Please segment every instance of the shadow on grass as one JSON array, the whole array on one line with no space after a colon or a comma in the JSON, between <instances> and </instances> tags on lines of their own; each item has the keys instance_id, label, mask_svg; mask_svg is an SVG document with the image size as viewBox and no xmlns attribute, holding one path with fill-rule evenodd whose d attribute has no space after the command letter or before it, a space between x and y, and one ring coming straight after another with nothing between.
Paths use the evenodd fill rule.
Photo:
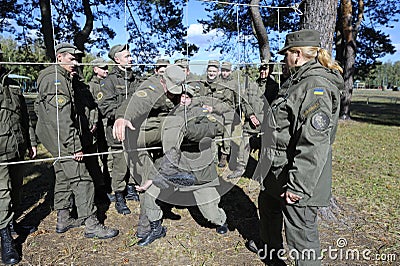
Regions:
<instances>
[{"instance_id":1,"label":"shadow on grass","mask_svg":"<svg viewBox=\"0 0 400 266\"><path fill-rule=\"evenodd\" d=\"M384 125L400 126L400 105L392 103L370 103L368 104L364 102L352 102L350 107L351 109L351 118L356 121L371 123L375 124Z\"/></svg>"}]
</instances>

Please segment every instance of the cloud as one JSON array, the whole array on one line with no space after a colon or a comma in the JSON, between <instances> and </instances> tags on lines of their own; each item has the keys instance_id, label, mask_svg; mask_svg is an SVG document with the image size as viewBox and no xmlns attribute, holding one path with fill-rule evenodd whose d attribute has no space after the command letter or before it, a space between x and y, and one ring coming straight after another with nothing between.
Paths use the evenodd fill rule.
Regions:
<instances>
[{"instance_id":1,"label":"cloud","mask_svg":"<svg viewBox=\"0 0 400 266\"><path fill-rule=\"evenodd\" d=\"M191 43L195 44L201 48L207 48L210 44L212 41L216 41L224 35L216 30L211 30L211 31L207 33L203 33L203 27L201 24L197 23L195 24L190 24L188 29L187 31L188 41Z\"/></svg>"}]
</instances>

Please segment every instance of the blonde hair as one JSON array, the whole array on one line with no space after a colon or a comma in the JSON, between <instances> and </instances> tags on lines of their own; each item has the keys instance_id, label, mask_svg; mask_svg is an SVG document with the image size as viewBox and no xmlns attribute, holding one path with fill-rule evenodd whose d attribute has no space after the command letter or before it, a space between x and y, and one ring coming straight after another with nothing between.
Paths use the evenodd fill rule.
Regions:
<instances>
[{"instance_id":1,"label":"blonde hair","mask_svg":"<svg viewBox=\"0 0 400 266\"><path fill-rule=\"evenodd\" d=\"M318 57L318 61L325 67L332 69L337 70L341 73L343 73L343 69L342 68L338 63L339 62L333 61L333 60L331 56L326 49L321 48L319 47L315 47L308 46L304 47L294 47L288 50L292 51L297 50L301 50L305 59L310 60L314 58Z\"/></svg>"}]
</instances>

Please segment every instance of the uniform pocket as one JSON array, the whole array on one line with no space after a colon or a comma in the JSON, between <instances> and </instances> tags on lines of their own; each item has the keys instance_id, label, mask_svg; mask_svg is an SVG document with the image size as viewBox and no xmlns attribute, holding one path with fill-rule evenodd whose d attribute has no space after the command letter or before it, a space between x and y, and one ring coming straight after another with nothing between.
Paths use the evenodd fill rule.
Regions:
<instances>
[{"instance_id":1,"label":"uniform pocket","mask_svg":"<svg viewBox=\"0 0 400 266\"><path fill-rule=\"evenodd\" d=\"M0 155L3 155L18 151L16 146L17 142L15 135L13 134L10 126L9 123L0 122Z\"/></svg>"}]
</instances>

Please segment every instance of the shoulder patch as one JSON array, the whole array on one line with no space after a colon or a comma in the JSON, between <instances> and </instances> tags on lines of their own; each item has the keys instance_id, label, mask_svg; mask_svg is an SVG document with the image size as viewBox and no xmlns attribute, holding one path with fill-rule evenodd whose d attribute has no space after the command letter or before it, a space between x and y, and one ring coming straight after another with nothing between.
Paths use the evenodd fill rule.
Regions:
<instances>
[{"instance_id":1,"label":"shoulder patch","mask_svg":"<svg viewBox=\"0 0 400 266\"><path fill-rule=\"evenodd\" d=\"M315 88L314 91L314 95L323 95L324 93L324 89L322 88Z\"/></svg>"},{"instance_id":2,"label":"shoulder patch","mask_svg":"<svg viewBox=\"0 0 400 266\"><path fill-rule=\"evenodd\" d=\"M65 105L67 101L65 97L61 95L58 95L57 98L57 102L59 107L63 107Z\"/></svg>"},{"instance_id":3,"label":"shoulder patch","mask_svg":"<svg viewBox=\"0 0 400 266\"><path fill-rule=\"evenodd\" d=\"M147 93L145 91L141 90L136 92L135 91L135 95L141 98L147 97Z\"/></svg>"},{"instance_id":4,"label":"shoulder patch","mask_svg":"<svg viewBox=\"0 0 400 266\"><path fill-rule=\"evenodd\" d=\"M97 100L99 101L103 98L104 94L102 92L98 92L97 96Z\"/></svg>"},{"instance_id":5,"label":"shoulder patch","mask_svg":"<svg viewBox=\"0 0 400 266\"><path fill-rule=\"evenodd\" d=\"M57 85L61 85L61 81L59 80L55 80L54 84Z\"/></svg>"},{"instance_id":6,"label":"shoulder patch","mask_svg":"<svg viewBox=\"0 0 400 266\"><path fill-rule=\"evenodd\" d=\"M207 114L207 119L211 122L215 123L217 120L213 115L209 114L208 116Z\"/></svg>"},{"instance_id":7,"label":"shoulder patch","mask_svg":"<svg viewBox=\"0 0 400 266\"><path fill-rule=\"evenodd\" d=\"M151 85L149 85L148 88L149 88L153 91L155 91L155 88Z\"/></svg>"},{"instance_id":8,"label":"shoulder patch","mask_svg":"<svg viewBox=\"0 0 400 266\"><path fill-rule=\"evenodd\" d=\"M323 112L319 112L315 114L314 114L311 119L311 125L318 131L323 131L327 129L330 123L330 120L327 114Z\"/></svg>"}]
</instances>

